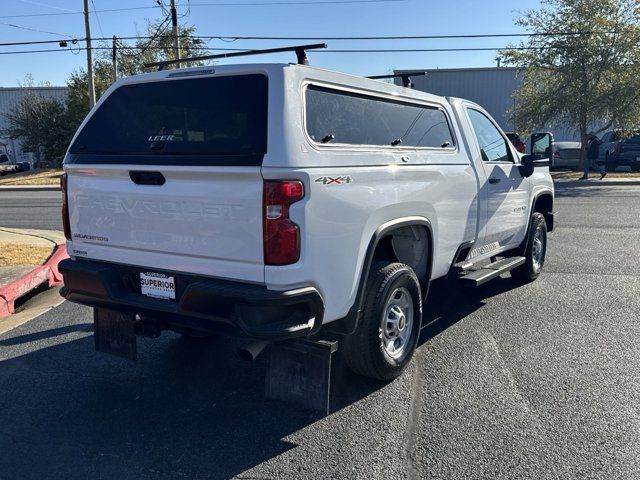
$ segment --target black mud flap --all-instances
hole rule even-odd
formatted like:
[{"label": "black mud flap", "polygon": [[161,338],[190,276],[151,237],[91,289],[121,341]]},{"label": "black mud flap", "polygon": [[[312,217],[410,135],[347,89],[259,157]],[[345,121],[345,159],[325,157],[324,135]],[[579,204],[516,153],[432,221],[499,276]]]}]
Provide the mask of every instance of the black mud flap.
[{"label": "black mud flap", "polygon": [[96,351],[128,359],[133,361],[137,360],[137,343],[134,328],[135,315],[131,314],[124,314],[119,312],[101,308],[94,308],[94,329],[95,347]]},{"label": "black mud flap", "polygon": [[330,413],[331,368],[332,356],[337,350],[338,346],[337,342],[300,340],[293,340],[282,342],[276,342],[270,347],[267,373],[266,378],[266,397],[273,399],[292,403],[325,416]]}]

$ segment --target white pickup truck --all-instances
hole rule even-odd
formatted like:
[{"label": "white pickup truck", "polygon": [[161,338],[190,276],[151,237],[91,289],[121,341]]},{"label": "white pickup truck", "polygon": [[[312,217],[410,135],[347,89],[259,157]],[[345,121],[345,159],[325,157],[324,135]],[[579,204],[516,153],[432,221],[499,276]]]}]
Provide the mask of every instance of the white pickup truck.
[{"label": "white pickup truck", "polygon": [[[186,335],[231,334],[272,341],[315,336],[324,331],[344,335],[343,349],[350,368],[363,375],[388,381],[399,375],[411,358],[418,341],[424,302],[431,280],[451,274],[471,285],[478,285],[508,271],[523,282],[536,279],[544,264],[547,234],[554,226],[554,191],[547,160],[519,154],[489,114],[478,105],[462,99],[440,97],[375,80],[294,64],[244,64],[163,71],[122,79],[108,90],[79,128],[65,158],[63,219],[70,258],[59,265],[65,281],[61,294],[69,300],[94,307],[98,349],[130,357],[135,355],[135,335],[170,329]],[[551,137],[539,136],[533,150],[551,151]]]}]

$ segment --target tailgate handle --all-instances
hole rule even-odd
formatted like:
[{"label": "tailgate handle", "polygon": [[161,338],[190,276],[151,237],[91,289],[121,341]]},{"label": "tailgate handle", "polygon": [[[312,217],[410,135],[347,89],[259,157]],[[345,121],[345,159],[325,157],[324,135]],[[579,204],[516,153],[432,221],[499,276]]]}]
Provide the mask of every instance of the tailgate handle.
[{"label": "tailgate handle", "polygon": [[130,177],[133,182],[139,185],[152,185],[159,186],[163,185],[166,181],[165,177],[163,176],[161,172],[147,171],[130,171],[129,174]]}]

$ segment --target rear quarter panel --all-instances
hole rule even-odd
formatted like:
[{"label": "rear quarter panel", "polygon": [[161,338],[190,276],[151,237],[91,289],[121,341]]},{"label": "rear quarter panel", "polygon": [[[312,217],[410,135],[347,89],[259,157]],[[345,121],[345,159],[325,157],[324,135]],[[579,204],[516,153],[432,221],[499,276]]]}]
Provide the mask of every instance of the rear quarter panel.
[{"label": "rear quarter panel", "polygon": [[[285,74],[285,88],[292,92],[284,102],[285,114],[284,135],[277,146],[270,144],[269,155],[263,165],[262,172],[264,179],[299,179],[305,184],[305,198],[291,206],[290,216],[302,229],[301,259],[295,265],[281,267],[265,266],[265,281],[269,289],[282,290],[310,285],[318,289],[325,302],[325,323],[346,316],[354,301],[367,248],[376,230],[385,223],[405,217],[423,217],[431,223],[433,233],[432,279],[445,275],[460,244],[475,237],[477,230],[477,177],[466,153],[451,110],[445,100],[373,81],[342,75],[334,81],[336,85],[349,85],[349,78],[353,78],[353,88],[388,91],[414,99],[417,95],[422,102],[432,102],[446,111],[457,142],[456,148],[447,151],[430,149],[340,147],[314,144],[305,133],[303,101],[305,85],[309,82],[331,84],[333,79],[323,71],[315,78],[313,69],[293,69]],[[326,178],[341,178],[340,182],[328,182]],[[278,151],[277,158],[271,155]]]}]

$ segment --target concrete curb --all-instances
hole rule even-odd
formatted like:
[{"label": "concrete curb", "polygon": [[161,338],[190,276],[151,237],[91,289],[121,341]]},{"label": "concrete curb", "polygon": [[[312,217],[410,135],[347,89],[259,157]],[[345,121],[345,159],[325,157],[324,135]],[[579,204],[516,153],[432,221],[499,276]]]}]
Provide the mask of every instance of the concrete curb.
[{"label": "concrete curb", "polygon": [[68,258],[65,245],[57,245],[46,262],[20,278],[6,285],[0,287],[0,318],[6,317],[14,313],[15,309],[15,301],[22,296],[45,283],[47,283],[49,288],[58,285],[62,283],[62,276],[58,270],[58,263],[62,260]]},{"label": "concrete curb", "polygon": [[41,191],[60,191],[60,186],[50,185],[41,186],[33,185],[0,185],[0,191],[22,191],[26,192]]},{"label": "concrete curb", "polygon": [[630,179],[618,180],[616,179],[602,180],[595,179],[579,181],[581,180],[559,179],[554,179],[555,185],[565,187],[569,186],[582,188],[597,187],[608,186],[612,187],[619,186],[625,186],[632,187],[640,185],[640,178],[632,180]]}]

